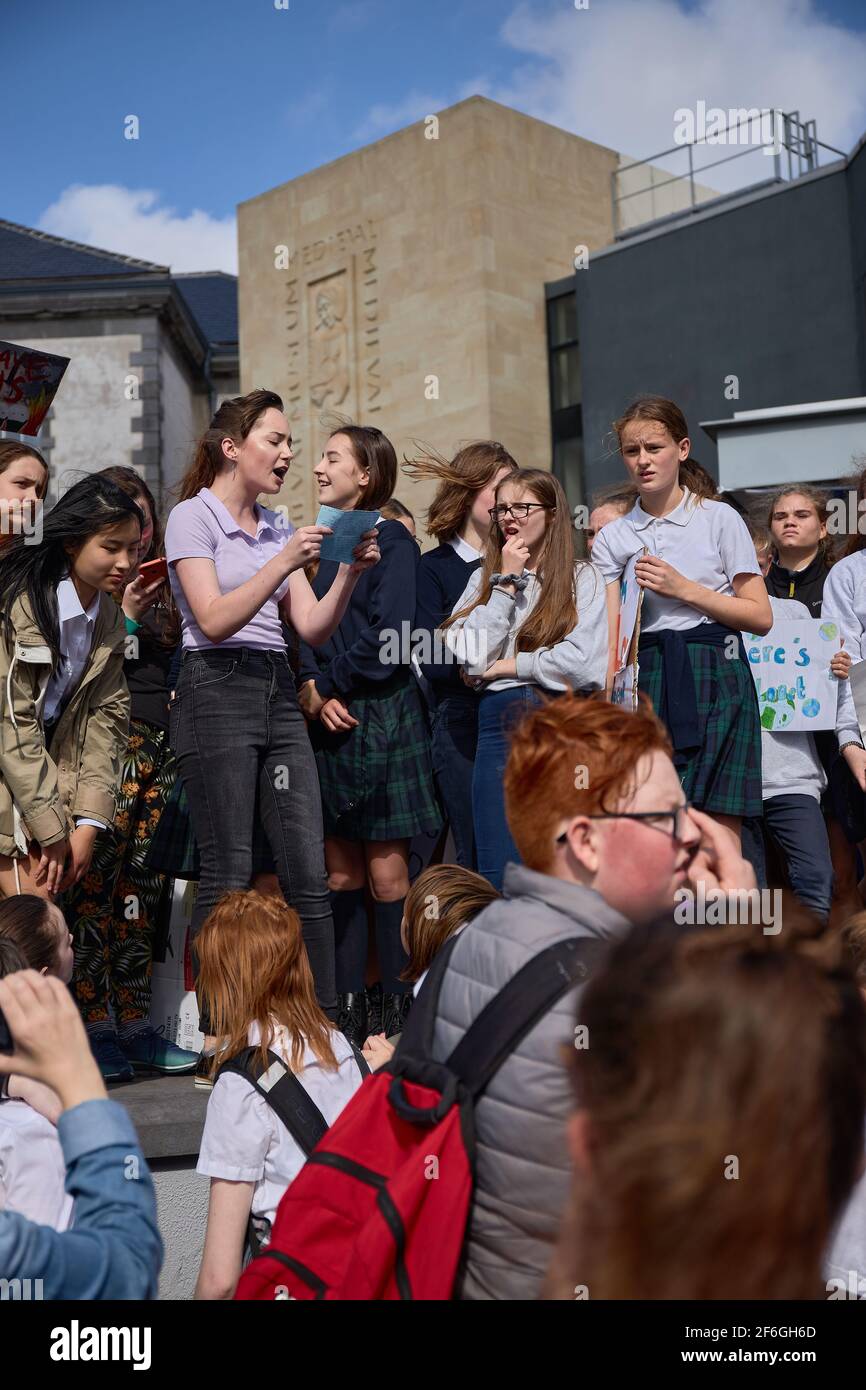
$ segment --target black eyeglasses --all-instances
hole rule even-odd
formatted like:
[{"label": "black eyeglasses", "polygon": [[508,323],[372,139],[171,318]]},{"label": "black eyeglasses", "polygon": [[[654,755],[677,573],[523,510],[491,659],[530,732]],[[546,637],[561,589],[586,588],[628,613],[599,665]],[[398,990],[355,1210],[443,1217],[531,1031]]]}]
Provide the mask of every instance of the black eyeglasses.
[{"label": "black eyeglasses", "polygon": [[[673,810],[662,812],[626,813],[597,813],[589,815],[588,819],[627,819],[646,822],[650,828],[654,828],[666,834],[675,841],[683,841],[684,816],[691,808],[692,802],[686,801]],[[567,831],[555,839],[558,845],[566,842],[568,833]],[[656,824],[656,822],[670,822],[670,830],[663,824]]]},{"label": "black eyeglasses", "polygon": [[526,519],[532,509],[537,508],[555,510],[546,506],[546,504],[521,502],[509,505],[498,505],[488,511],[493,521],[501,521],[506,515],[510,514],[516,519]]}]

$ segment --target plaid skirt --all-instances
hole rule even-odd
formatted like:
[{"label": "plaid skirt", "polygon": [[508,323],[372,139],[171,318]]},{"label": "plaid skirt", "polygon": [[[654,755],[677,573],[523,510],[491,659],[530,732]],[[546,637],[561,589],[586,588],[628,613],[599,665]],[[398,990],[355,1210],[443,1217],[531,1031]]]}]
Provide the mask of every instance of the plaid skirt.
[{"label": "plaid skirt", "polygon": [[[702,737],[701,747],[692,753],[675,755],[674,762],[686,795],[696,808],[709,814],[762,816],[761,731],[754,682],[743,660],[728,659],[721,648],[694,643],[686,646],[694,682],[698,716]],[[638,686],[649,697],[656,712],[660,711],[662,686],[662,650],[652,648],[640,654]]]},{"label": "plaid skirt", "polygon": [[317,721],[310,728],[320,781],[325,834],[355,841],[376,841],[408,838],[420,833],[436,833],[444,823],[433,780],[428,721],[415,681],[400,673],[375,692],[351,696],[347,706],[359,725],[346,733],[331,734]]}]

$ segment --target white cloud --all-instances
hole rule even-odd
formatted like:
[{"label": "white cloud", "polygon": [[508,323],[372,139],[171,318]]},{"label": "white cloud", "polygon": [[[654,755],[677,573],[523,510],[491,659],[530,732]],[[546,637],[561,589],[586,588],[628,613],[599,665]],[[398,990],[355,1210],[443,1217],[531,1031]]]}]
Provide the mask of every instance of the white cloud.
[{"label": "white cloud", "polygon": [[221,220],[198,208],[183,216],[173,208],[160,205],[160,194],[154,190],[132,189],[117,185],[76,185],[66,188],[41,216],[37,225],[41,230],[103,249],[169,266],[176,272],[202,270],[222,270],[237,274],[237,235],[234,215]]},{"label": "white cloud", "polygon": [[[592,0],[585,11],[557,4],[555,11],[522,3],[506,18],[500,37],[516,51],[529,57],[508,82],[490,93],[499,100],[633,157],[651,156],[674,145],[674,111],[704,102],[707,107],[798,109],[803,119],[816,118],[818,139],[847,151],[866,127],[866,36],[832,23],[817,12],[814,0],[710,0],[687,12],[677,0]],[[703,152],[707,161],[733,151],[711,148]],[[725,175],[713,170],[713,182],[725,187]],[[746,166],[764,158],[757,154],[741,162]]]}]

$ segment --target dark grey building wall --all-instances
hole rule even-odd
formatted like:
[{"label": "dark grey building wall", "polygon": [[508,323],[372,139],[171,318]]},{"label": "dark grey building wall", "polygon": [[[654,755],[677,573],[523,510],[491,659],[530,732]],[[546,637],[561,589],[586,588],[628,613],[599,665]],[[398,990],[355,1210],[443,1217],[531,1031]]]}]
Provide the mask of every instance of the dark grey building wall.
[{"label": "dark grey building wall", "polygon": [[[730,416],[734,411],[866,394],[863,335],[864,295],[854,293],[858,274],[866,273],[866,160],[861,154],[852,166],[817,175],[636,239],[590,257],[589,268],[575,273],[582,372],[584,458],[587,491],[623,477],[622,462],[610,452],[610,423],[631,397],[646,391],[675,399],[689,419],[694,455],[715,472],[716,446],[698,427],[698,421]],[[738,376],[739,399],[725,399],[725,378]]]}]

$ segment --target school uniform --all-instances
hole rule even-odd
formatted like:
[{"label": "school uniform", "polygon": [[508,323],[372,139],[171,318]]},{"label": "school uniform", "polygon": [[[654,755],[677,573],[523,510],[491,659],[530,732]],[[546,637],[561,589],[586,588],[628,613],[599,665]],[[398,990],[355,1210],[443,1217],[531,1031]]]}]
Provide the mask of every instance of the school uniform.
[{"label": "school uniform", "polygon": [[[515,658],[516,676],[491,680],[480,695],[478,744],[473,776],[472,799],[478,871],[501,891],[506,862],[520,860],[505,815],[503,781],[511,734],[521,716],[539,705],[544,697],[573,691],[587,693],[604,687],[607,659],[607,629],[605,585],[595,565],[581,562],[574,567],[576,622],[557,644],[534,651],[516,651],[518,633],[536,607],[541,595],[541,584],[534,573],[527,573],[515,596],[494,586],[486,603],[477,604],[468,615],[444,631],[448,646],[469,675],[479,677],[497,660]],[[476,571],[454,606],[456,613],[472,604],[480,592],[481,572]]]},{"label": "school uniform", "polygon": [[[739,816],[762,814],[760,725],[757,698],[739,632],[713,621],[691,605],[644,589],[638,654],[640,690],[646,694],[671,735],[675,764],[688,799],[704,812]],[[685,577],[714,592],[734,597],[733,580],[739,575],[760,574],[754,545],[741,515],[725,503],[699,500],[686,489],[680,504],[664,517],[653,517],[637,502],[629,514],[606,525],[594,542],[593,558],[607,583],[619,581],[630,559],[646,550],[662,558]]]},{"label": "school uniform", "polygon": [[481,568],[482,554],[457,535],[421,556],[418,567],[415,635],[428,649],[421,654],[431,659],[419,661],[419,670],[426,684],[432,711],[431,752],[436,786],[452,832],[457,863],[465,868],[475,869],[475,851],[472,812],[472,781],[478,734],[478,695],[460,678],[459,667],[439,630],[443,621],[449,617],[474,572]]},{"label": "school uniform", "polygon": [[[242,1075],[230,1072],[217,1077],[208,1104],[196,1172],[211,1178],[254,1183],[250,1212],[259,1241],[266,1245],[281,1197],[306,1162],[306,1155],[263,1097]],[[305,1045],[301,1069],[295,1075],[330,1126],[360,1086],[363,1079],[352,1048],[341,1032],[331,1031],[331,1042],[338,1065],[336,1070],[325,1068],[309,1046]],[[289,1066],[291,1062],[291,1040],[284,1028],[278,1027],[269,1048]],[[248,1033],[248,1045],[255,1046],[261,1041],[260,1027],[253,1023]]]},{"label": "school uniform", "polygon": [[[766,886],[766,867],[763,831],[769,835],[782,854],[791,888],[797,898],[826,922],[829,916],[832,896],[833,874],[827,830],[821,808],[821,798],[827,784],[827,777],[818,754],[814,736],[808,732],[775,733],[766,729],[761,732],[763,816],[761,821],[750,818],[744,820],[742,830],[743,855],[755,868],[759,886]],[[774,622],[810,618],[810,612],[804,603],[770,597]]]},{"label": "school uniform", "polygon": [[[415,615],[418,548],[404,525],[387,519],[378,526],[380,562],[360,576],[340,624],[328,641],[316,649],[300,640],[298,687],[311,680],[324,700],[333,696],[345,703],[359,724],[349,732],[331,733],[318,719],[310,727],[319,775],[326,835],[364,842],[408,838],[420,833],[436,833],[443,821],[436,797],[430,754],[430,738],[424,708],[410,662],[411,630]],[[311,586],[319,598],[330,589],[339,567],[336,561],[322,560]]]}]

